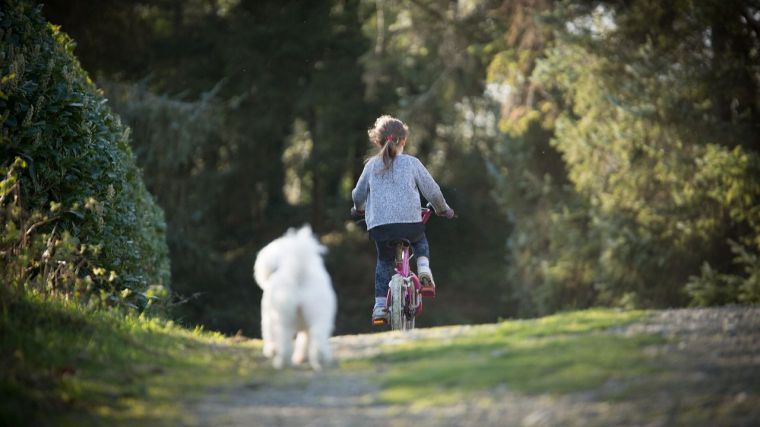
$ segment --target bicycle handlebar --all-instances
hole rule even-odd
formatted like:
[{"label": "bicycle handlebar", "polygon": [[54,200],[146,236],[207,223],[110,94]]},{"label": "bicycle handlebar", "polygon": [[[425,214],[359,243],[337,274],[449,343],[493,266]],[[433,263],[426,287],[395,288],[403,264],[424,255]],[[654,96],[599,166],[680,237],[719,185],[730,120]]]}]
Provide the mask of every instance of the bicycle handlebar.
[{"label": "bicycle handlebar", "polygon": [[[431,203],[429,201],[426,206],[423,209],[423,214],[424,216],[424,212],[428,211],[432,213],[428,215],[430,215],[435,212]],[[459,216],[455,213],[450,217],[444,213],[436,213],[437,216],[446,217],[449,219],[459,218],[457,217]],[[453,212],[452,208],[450,210]]]},{"label": "bicycle handlebar", "polygon": [[[434,210],[432,205],[429,201],[425,207],[421,207],[422,220],[422,224],[426,223],[435,211]],[[360,222],[365,220],[365,211],[359,210],[352,206],[350,213],[351,217]],[[458,217],[455,213],[452,218],[456,218]],[[437,215],[440,216],[446,216],[444,215]]]},{"label": "bicycle handlebar", "polygon": [[350,214],[352,218],[360,219],[364,218],[365,214],[365,212],[361,210],[359,210],[354,207],[353,206],[350,210]]}]

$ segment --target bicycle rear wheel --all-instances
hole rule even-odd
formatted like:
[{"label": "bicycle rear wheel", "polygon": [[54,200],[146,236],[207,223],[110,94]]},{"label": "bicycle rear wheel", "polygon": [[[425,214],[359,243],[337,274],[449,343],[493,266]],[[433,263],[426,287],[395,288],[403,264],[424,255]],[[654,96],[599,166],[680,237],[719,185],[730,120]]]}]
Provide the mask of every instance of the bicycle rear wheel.
[{"label": "bicycle rear wheel", "polygon": [[403,278],[397,274],[392,277],[390,284],[390,291],[391,297],[389,310],[390,324],[392,330],[402,330],[406,329],[405,319],[403,306],[404,304],[403,299]]},{"label": "bicycle rear wheel", "polygon": [[413,313],[409,314],[404,313],[403,317],[404,317],[403,321],[402,330],[410,330],[414,329],[415,325],[415,317]]},{"label": "bicycle rear wheel", "polygon": [[403,287],[403,316],[404,320],[402,329],[407,330],[411,330],[415,328],[416,308],[418,306],[420,297],[411,280],[407,280]]}]

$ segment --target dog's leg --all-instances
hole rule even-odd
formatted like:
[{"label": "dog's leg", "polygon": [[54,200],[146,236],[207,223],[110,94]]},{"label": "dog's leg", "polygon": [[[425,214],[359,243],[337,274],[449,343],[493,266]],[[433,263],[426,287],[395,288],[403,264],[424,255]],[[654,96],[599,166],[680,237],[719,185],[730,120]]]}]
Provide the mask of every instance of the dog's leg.
[{"label": "dog's leg", "polygon": [[309,333],[309,361],[310,365],[315,371],[319,371],[325,366],[329,366],[331,362],[331,353],[329,341],[329,333],[326,333],[328,328],[316,326],[317,327],[312,327]]},{"label": "dog's leg", "polygon": [[309,345],[309,337],[306,331],[299,331],[296,337],[295,342],[295,348],[292,360],[293,364],[299,365],[304,362],[307,356],[307,352]]},{"label": "dog's leg", "polygon": [[293,351],[293,339],[295,332],[294,322],[290,319],[283,319],[283,321],[276,330],[275,338],[276,346],[276,353],[273,360],[273,365],[276,369],[280,369],[290,364]]},{"label": "dog's leg", "polygon": [[329,341],[329,337],[326,337],[320,344],[320,350],[319,348],[320,357],[323,362],[325,366],[329,366],[333,363],[331,349]]},{"label": "dog's leg", "polygon": [[272,358],[275,353],[275,346],[272,320],[271,319],[271,315],[268,298],[263,298],[261,310],[262,314],[261,323],[263,347],[263,353],[265,357]]},{"label": "dog's leg", "polygon": [[262,331],[263,349],[263,353],[266,358],[272,358],[275,353],[275,344],[273,340],[273,335],[271,329],[271,322],[268,315],[262,318]]}]

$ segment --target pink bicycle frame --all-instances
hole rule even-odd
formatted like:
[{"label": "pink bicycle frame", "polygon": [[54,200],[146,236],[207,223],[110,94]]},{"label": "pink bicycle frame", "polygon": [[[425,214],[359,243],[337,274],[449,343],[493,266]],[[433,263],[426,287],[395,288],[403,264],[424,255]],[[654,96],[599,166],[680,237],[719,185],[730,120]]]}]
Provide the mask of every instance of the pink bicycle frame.
[{"label": "pink bicycle frame", "polygon": [[[408,246],[404,246],[401,252],[401,257],[396,266],[396,272],[404,278],[411,278],[413,284],[416,292],[421,290],[422,286],[418,277],[411,271],[410,264],[411,254]],[[422,209],[422,222],[423,224],[427,223],[433,212],[432,208],[427,207]],[[420,314],[422,310],[422,300],[421,298],[414,314]],[[390,288],[388,294],[388,304],[390,304]],[[409,299],[408,303],[412,303],[410,294],[406,297]]]},{"label": "pink bicycle frame", "polygon": [[[396,270],[398,273],[404,277],[408,277],[412,274],[415,285],[419,285],[419,279],[411,272],[410,265],[410,261],[411,255],[408,247],[404,247],[402,251],[401,260],[397,263]],[[427,207],[422,209],[422,222],[423,224],[427,223],[433,212],[432,208]]]}]

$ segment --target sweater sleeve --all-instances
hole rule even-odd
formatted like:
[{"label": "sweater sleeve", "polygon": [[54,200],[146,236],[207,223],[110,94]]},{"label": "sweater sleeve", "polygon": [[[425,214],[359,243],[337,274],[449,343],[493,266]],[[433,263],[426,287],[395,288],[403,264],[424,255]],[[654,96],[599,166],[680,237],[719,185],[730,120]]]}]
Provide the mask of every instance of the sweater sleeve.
[{"label": "sweater sleeve", "polygon": [[439,186],[425,167],[418,159],[415,159],[415,180],[418,188],[426,200],[432,204],[435,211],[438,215],[450,209],[444,198]]},{"label": "sweater sleeve", "polygon": [[366,203],[369,193],[369,170],[370,162],[366,163],[362,173],[359,178],[355,187],[352,191],[352,197],[354,205],[358,210],[365,210]]}]

